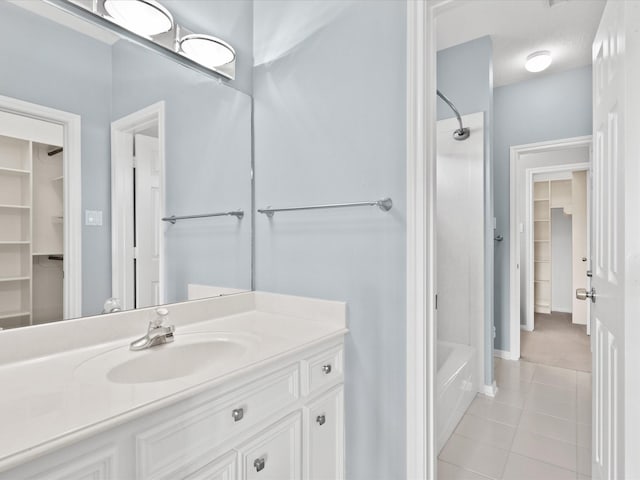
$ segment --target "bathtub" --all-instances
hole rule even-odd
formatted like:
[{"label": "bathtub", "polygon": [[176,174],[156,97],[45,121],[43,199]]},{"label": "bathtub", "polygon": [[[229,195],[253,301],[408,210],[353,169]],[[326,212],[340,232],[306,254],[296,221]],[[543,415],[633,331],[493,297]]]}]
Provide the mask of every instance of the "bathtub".
[{"label": "bathtub", "polygon": [[475,396],[478,388],[476,377],[476,349],[470,346],[442,341],[438,341],[437,346],[436,402],[436,438],[439,452],[449,438]]}]

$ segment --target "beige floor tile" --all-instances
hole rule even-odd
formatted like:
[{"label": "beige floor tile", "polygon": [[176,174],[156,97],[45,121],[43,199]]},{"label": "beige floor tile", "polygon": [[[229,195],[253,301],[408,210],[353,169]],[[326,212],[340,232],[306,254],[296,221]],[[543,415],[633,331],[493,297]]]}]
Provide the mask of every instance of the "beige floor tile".
[{"label": "beige floor tile", "polygon": [[531,382],[546,384],[571,389],[575,389],[577,385],[577,375],[575,370],[568,369],[543,365],[537,365]]},{"label": "beige floor tile", "polygon": [[514,453],[510,453],[505,469],[503,480],[575,480],[576,474],[574,471],[563,469],[556,466],[523,456]]},{"label": "beige floor tile", "polygon": [[520,408],[523,408],[525,400],[527,393],[521,390],[517,389],[511,389],[504,387],[500,388],[500,386],[496,395],[494,398],[495,401],[502,403]]},{"label": "beige floor tile", "polygon": [[581,423],[590,424],[592,423],[592,403],[590,397],[579,397],[577,403],[576,416],[577,414],[577,422]]},{"label": "beige floor tile", "polygon": [[578,371],[577,374],[577,385],[579,389],[589,390],[590,392],[592,385],[592,374],[589,372],[584,372]]},{"label": "beige floor tile", "polygon": [[486,419],[513,426],[517,426],[522,412],[522,409],[504,404],[484,396],[478,395],[471,404],[467,411],[467,413]]},{"label": "beige floor tile", "polygon": [[577,454],[577,469],[579,474],[584,475],[591,476],[591,448],[578,447]]},{"label": "beige floor tile", "polygon": [[576,450],[576,445],[564,442],[532,433],[521,428],[517,429],[512,448],[512,452],[516,453],[569,470],[576,471],[576,463],[577,459]]},{"label": "beige floor tile", "polygon": [[587,448],[591,448],[592,432],[592,428],[591,424],[577,423],[577,442],[578,446]]},{"label": "beige floor tile", "polygon": [[498,480],[501,478],[509,451],[481,443],[456,434],[453,434],[441,452],[439,458],[444,461],[479,474]]},{"label": "beige floor tile", "polygon": [[500,378],[496,376],[496,383],[499,391],[501,389],[505,389],[513,391],[517,391],[521,392],[525,394],[529,392],[533,383],[529,382],[521,381],[517,378],[513,378],[508,376]]},{"label": "beige floor tile", "polygon": [[516,427],[511,426],[501,423],[496,422],[472,415],[467,414],[462,419],[456,428],[455,433],[463,436],[472,439],[500,448],[508,450],[510,449],[516,431]]},{"label": "beige floor tile", "polygon": [[535,396],[526,400],[524,409],[530,411],[560,418],[573,422],[577,422],[576,404],[566,403],[542,396]]},{"label": "beige floor tile", "polygon": [[533,433],[569,443],[576,444],[576,436],[577,424],[574,422],[526,410],[522,414],[519,426],[522,429]]},{"label": "beige floor tile", "polygon": [[521,382],[527,383],[531,382],[533,376],[537,365],[528,362],[520,361],[513,361],[500,359],[496,358],[495,367],[495,374],[497,383],[503,382],[507,382],[512,385]]},{"label": "beige floor tile", "polygon": [[438,465],[437,480],[486,480],[489,478],[461,468],[455,465],[442,461],[438,461]]},{"label": "beige floor tile", "polygon": [[576,406],[577,398],[576,388],[567,388],[550,385],[539,383],[532,383],[530,391],[527,394],[527,399],[532,398],[544,398],[563,403],[567,403]]}]

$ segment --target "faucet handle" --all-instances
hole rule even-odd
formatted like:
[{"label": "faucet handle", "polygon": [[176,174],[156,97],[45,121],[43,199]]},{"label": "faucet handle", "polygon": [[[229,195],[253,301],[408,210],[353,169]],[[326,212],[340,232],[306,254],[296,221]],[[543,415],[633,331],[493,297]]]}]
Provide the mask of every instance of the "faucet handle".
[{"label": "faucet handle", "polygon": [[155,311],[157,315],[157,317],[150,322],[150,328],[156,328],[160,327],[168,316],[169,312],[167,308],[157,308]]}]

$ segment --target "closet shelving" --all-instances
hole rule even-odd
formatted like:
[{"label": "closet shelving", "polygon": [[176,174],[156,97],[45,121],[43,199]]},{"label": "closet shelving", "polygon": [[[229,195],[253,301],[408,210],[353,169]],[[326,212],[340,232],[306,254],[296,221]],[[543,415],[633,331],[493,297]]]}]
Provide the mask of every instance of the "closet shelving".
[{"label": "closet shelving", "polygon": [[533,212],[534,226],[534,309],[536,313],[551,313],[551,226],[550,207],[551,203],[550,192],[550,181],[534,182]]},{"label": "closet shelving", "polygon": [[[58,262],[43,272],[41,267],[42,255],[63,255],[63,238],[61,213],[63,206],[62,155],[47,156],[47,152],[51,146],[13,137],[0,136],[0,230],[0,328],[8,328],[30,325],[44,320],[43,316],[61,316],[62,262]],[[44,293],[35,291],[38,283],[45,287]]]},{"label": "closet shelving", "polygon": [[551,277],[551,241],[552,237],[551,216],[551,208],[563,208],[565,213],[571,213],[572,193],[571,180],[543,180],[534,182],[533,199],[534,245],[534,312],[539,313],[551,313],[552,288]]}]

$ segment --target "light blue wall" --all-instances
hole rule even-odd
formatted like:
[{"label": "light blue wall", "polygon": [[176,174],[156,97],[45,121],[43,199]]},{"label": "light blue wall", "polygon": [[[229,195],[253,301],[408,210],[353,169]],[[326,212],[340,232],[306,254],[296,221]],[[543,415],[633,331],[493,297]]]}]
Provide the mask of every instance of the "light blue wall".
[{"label": "light blue wall", "polygon": [[105,299],[111,296],[110,193],[109,129],[111,100],[111,47],[5,2],[0,2],[0,56],[4,65],[0,78],[0,94],[76,114],[81,115],[82,171],[82,210],[103,210],[103,227],[82,226],[82,259],[83,289],[82,310],[84,315],[99,313]]},{"label": "light blue wall", "polygon": [[387,214],[373,207],[280,213],[271,219],[259,214],[256,219],[256,283],[259,290],[347,301],[350,333],[346,340],[346,469],[349,480],[396,479],[405,478],[405,297],[406,189],[405,185],[406,137],[406,2],[392,1],[314,1],[303,2],[283,1],[257,1],[254,9],[256,64],[254,80],[256,191],[257,206],[287,206],[370,200],[391,196],[395,205]]},{"label": "light blue wall", "polygon": [[[493,91],[492,42],[490,37],[486,36],[481,38],[439,51],[437,55],[437,87],[456,107],[461,115],[484,112],[484,177],[485,203],[484,262],[485,266],[484,279],[485,290],[484,307],[484,330],[485,334],[484,357],[485,384],[491,385],[493,381],[493,350],[492,346],[493,308],[493,293],[489,286],[493,284],[494,245],[493,236],[492,174],[493,110]],[[438,98],[437,107],[437,120],[455,117],[455,115],[446,103]]]},{"label": "light blue wall", "polygon": [[[481,38],[448,48],[437,52],[437,88],[454,103],[461,115],[479,112],[490,112],[492,107],[492,43],[490,37],[486,36]],[[437,106],[437,120],[455,117],[453,112],[442,100],[438,99]]]},{"label": "light blue wall", "polygon": [[201,219],[179,222],[174,225],[165,224],[166,288],[168,303],[187,300],[187,283],[194,283],[251,290],[251,97],[222,83],[216,79],[185,67],[157,53],[148,51],[127,41],[119,41],[113,47],[113,118],[117,119],[160,101],[165,101],[166,129],[166,149],[165,196],[167,215],[185,215],[242,209],[247,213],[241,221],[231,217]]},{"label": "light blue wall", "polygon": [[496,248],[495,263],[495,316],[496,330],[495,349],[509,350],[509,280],[510,213],[509,209],[510,147],[525,144],[586,135],[590,135],[592,131],[592,86],[591,67],[588,66],[498,88],[494,92],[494,186],[495,215],[497,220],[497,233],[502,234],[505,240]]}]

